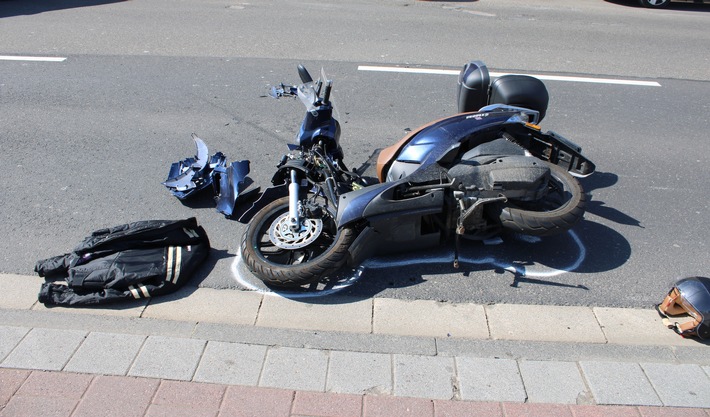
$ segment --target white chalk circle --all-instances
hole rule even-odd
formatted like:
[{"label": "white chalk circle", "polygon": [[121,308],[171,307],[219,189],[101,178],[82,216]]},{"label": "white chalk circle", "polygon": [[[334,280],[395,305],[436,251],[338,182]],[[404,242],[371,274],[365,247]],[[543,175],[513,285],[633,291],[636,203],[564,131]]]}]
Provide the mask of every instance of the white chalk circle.
[{"label": "white chalk circle", "polygon": [[[319,297],[331,295],[350,287],[366,274],[367,270],[374,270],[409,266],[413,265],[451,263],[454,255],[450,252],[425,256],[418,252],[416,257],[399,256],[395,257],[375,257],[367,260],[354,270],[344,271],[333,280],[328,282],[315,284],[292,291],[284,290],[278,290],[267,287],[264,283],[249,272],[238,253],[231,267],[233,277],[239,285],[251,291],[294,299]],[[492,255],[478,256],[459,254],[459,264],[487,265],[508,271],[520,277],[535,278],[547,278],[561,275],[575,270],[583,263],[587,252],[583,243],[575,232],[571,230],[567,232],[575,245],[570,245],[569,250],[575,250],[577,254],[566,253],[574,258],[565,265],[555,268],[542,265],[522,265],[500,259]],[[537,237],[516,235],[516,239],[528,244],[540,244],[543,240]],[[494,244],[503,244],[501,239]]]}]

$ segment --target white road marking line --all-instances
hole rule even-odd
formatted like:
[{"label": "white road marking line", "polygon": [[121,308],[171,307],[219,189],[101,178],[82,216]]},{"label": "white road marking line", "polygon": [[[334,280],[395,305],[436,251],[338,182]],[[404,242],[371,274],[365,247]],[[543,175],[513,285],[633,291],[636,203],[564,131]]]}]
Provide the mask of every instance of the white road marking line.
[{"label": "white road marking line", "polygon": [[388,72],[407,73],[424,74],[447,75],[458,75],[460,71],[437,69],[415,68],[395,67],[373,66],[358,66],[358,70],[363,71]]},{"label": "white road marking line", "polygon": [[[542,80],[591,83],[608,84],[639,86],[644,86],[661,87],[660,83],[653,81],[646,81],[602,78],[581,77],[526,74]],[[388,72],[443,75],[458,75],[460,70],[453,70],[418,68],[393,67],[381,66],[368,66],[360,65],[357,70],[364,71]],[[507,73],[490,72],[490,76],[497,77],[511,74]]]},{"label": "white road marking line", "polygon": [[62,62],[66,60],[66,57],[44,57],[22,56],[6,56],[0,55],[0,60],[11,61],[39,62]]}]

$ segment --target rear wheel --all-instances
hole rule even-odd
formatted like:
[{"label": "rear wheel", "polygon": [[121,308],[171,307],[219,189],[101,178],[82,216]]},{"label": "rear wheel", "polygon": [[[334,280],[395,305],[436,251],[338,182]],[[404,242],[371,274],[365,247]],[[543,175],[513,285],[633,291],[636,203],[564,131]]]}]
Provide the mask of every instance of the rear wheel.
[{"label": "rear wheel", "polygon": [[547,194],[539,200],[532,202],[526,202],[510,200],[504,203],[497,203],[489,206],[489,214],[498,217],[503,228],[507,230],[530,235],[543,236],[559,234],[571,229],[584,215],[586,202],[586,196],[579,182],[561,167],[546,162],[550,169],[551,173],[548,185]]},{"label": "rear wheel", "polygon": [[289,205],[289,198],[285,197],[268,204],[254,216],[242,238],[241,251],[244,260],[249,269],[260,279],[268,285],[276,287],[291,288],[313,283],[338,270],[346,262],[349,248],[356,236],[351,228],[338,229],[335,222],[335,213],[330,207],[326,208],[321,206],[321,210],[313,210],[314,214],[302,219],[301,229],[295,232],[291,230],[288,223]]}]

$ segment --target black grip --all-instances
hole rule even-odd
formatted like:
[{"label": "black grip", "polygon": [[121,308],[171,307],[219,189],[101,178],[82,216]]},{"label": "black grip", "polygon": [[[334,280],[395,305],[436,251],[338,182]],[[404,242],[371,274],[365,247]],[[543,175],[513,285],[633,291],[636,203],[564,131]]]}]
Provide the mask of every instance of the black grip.
[{"label": "black grip", "polygon": [[323,101],[324,104],[328,104],[329,102],[331,92],[332,88],[332,80],[331,82],[330,80],[326,82],[326,84]]}]

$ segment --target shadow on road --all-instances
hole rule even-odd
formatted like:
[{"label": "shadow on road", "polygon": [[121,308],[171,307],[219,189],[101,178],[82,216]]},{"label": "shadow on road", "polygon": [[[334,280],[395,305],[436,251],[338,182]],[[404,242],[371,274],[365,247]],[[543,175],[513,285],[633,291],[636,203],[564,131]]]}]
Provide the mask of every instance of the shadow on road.
[{"label": "shadow on road", "polygon": [[[640,221],[612,207],[606,206],[604,202],[593,200],[593,197],[587,201],[586,212],[590,213],[614,222],[618,224],[634,226],[642,228]],[[606,172],[596,172],[591,176],[580,181],[586,193],[590,193],[594,190],[611,187],[618,182],[618,175]]]},{"label": "shadow on road", "polygon": [[[275,290],[284,297],[319,303],[338,303],[324,296],[333,293],[347,294],[359,298],[368,298],[392,288],[401,289],[421,285],[427,281],[427,276],[452,274],[466,277],[475,275],[480,272],[492,271],[510,277],[510,286],[517,289],[521,283],[578,290],[586,292],[592,289],[573,280],[560,279],[567,272],[590,274],[606,272],[622,267],[631,257],[631,245],[625,237],[611,227],[589,220],[582,220],[572,231],[562,235],[541,238],[511,234],[503,235],[500,243],[492,245],[468,241],[462,242],[459,270],[453,267],[453,242],[448,242],[430,250],[369,259],[360,266],[342,271],[324,282],[286,291]],[[590,200],[587,204],[587,212],[618,224],[642,227],[640,221],[616,209],[606,206],[604,202]],[[612,173],[599,172],[582,180],[586,192],[613,186],[618,182],[618,176]],[[254,277],[245,270],[243,276],[253,278],[252,286],[259,289],[269,291]],[[373,166],[359,167],[365,171]],[[348,288],[344,291],[337,289]]]},{"label": "shadow on road", "polygon": [[[464,277],[475,277],[477,273],[495,272],[509,280],[509,287],[518,288],[521,283],[587,292],[593,289],[566,277],[566,272],[589,274],[605,272],[619,268],[627,262],[631,255],[631,245],[621,234],[606,226],[590,221],[583,221],[575,227],[575,231],[564,235],[541,238],[528,238],[518,235],[503,236],[503,242],[492,246],[477,242],[465,242],[461,248],[459,269],[453,267],[453,243],[445,244],[436,249],[369,259],[361,266],[345,270],[322,283],[285,291],[276,290],[281,296],[310,303],[338,303],[373,297],[382,292],[393,288],[404,289],[424,284],[434,276],[448,275]],[[354,297],[353,299],[327,296],[335,290],[339,294]],[[344,287],[343,291],[337,291],[337,287]],[[259,281],[254,277],[257,286]]]},{"label": "shadow on road", "polygon": [[107,4],[122,2],[127,0],[74,0],[54,1],[50,0],[36,1],[12,0],[0,0],[0,18],[16,16],[29,15],[37,14],[52,11],[60,10],[83,7],[97,6]]}]

